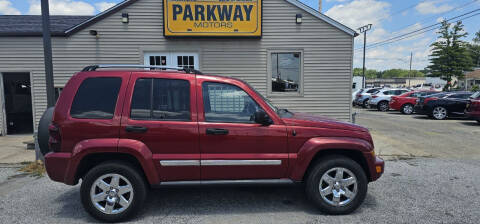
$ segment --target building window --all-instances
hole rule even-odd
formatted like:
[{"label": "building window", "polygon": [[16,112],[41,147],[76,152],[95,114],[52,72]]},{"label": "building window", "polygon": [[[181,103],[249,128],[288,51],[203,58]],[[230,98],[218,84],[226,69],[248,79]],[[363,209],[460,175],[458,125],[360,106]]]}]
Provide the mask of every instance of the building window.
[{"label": "building window", "polygon": [[269,68],[269,78],[268,93],[271,95],[303,95],[303,52],[299,50],[295,50],[293,51],[270,51],[268,64]]}]

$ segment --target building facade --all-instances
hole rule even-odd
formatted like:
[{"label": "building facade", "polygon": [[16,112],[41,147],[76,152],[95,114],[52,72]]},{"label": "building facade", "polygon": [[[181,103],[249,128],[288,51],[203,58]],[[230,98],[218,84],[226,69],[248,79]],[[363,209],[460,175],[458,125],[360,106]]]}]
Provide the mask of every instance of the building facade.
[{"label": "building facade", "polygon": [[[168,5],[169,0],[127,0],[96,16],[90,17],[51,16],[54,83],[58,95],[71,76],[86,66],[94,64],[139,64],[193,67],[205,73],[239,78],[246,81],[279,107],[297,111],[324,115],[342,120],[351,120],[351,103],[353,48],[354,31],[296,0],[253,0],[259,9],[256,20],[260,19],[260,36],[239,36],[226,31],[226,35],[203,35],[197,36],[188,34],[177,36],[165,36],[165,25],[164,18],[173,19],[164,14],[164,5]],[[8,25],[0,29],[0,103],[2,111],[0,115],[0,131],[3,135],[35,130],[39,120],[47,105],[40,16],[0,16],[0,22]],[[188,16],[188,10],[182,7],[183,19],[202,17],[194,12]],[[245,7],[242,18],[233,12],[231,20],[236,15],[238,20],[255,16],[244,14],[251,8]],[[33,20],[34,27],[25,27],[25,23],[17,22],[25,19]],[[172,12],[181,19],[180,8]],[[181,4],[193,4],[197,1],[185,1]],[[181,22],[177,27],[182,27]]]}]

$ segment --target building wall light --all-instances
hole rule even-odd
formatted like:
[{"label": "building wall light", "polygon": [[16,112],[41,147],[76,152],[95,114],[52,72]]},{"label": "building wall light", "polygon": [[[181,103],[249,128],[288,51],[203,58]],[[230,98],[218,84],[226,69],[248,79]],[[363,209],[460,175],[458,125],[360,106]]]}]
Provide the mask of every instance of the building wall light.
[{"label": "building wall light", "polygon": [[121,19],[122,23],[129,23],[129,14],[127,13],[122,13],[122,21]]},{"label": "building wall light", "polygon": [[296,24],[301,24],[302,22],[302,14],[296,14]]}]

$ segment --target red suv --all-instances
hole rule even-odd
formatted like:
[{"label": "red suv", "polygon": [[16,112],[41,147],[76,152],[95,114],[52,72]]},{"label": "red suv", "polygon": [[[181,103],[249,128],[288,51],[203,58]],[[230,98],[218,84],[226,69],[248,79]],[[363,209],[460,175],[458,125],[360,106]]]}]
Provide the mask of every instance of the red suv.
[{"label": "red suv", "polygon": [[367,129],[353,124],[277,108],[245,82],[237,79],[203,74],[192,70],[169,71],[164,67],[160,70],[110,70],[102,68],[142,66],[95,66],[88,67],[71,78],[66,85],[54,108],[46,111],[39,125],[39,139],[49,177],[53,180],[74,186],[82,179],[80,191],[83,207],[95,218],[105,221],[117,221],[125,219],[140,209],[150,187],[166,185],[244,183],[285,183],[304,182],[308,197],[324,212],[331,214],[347,214],[356,209],[364,200],[369,182],[377,180],[384,172],[384,161],[375,155],[372,138]]},{"label": "red suv", "polygon": [[436,91],[411,91],[398,96],[392,96],[392,98],[389,104],[390,109],[399,111],[403,113],[404,114],[412,114],[414,111],[414,106],[416,103],[416,99],[421,96],[424,96],[434,94],[439,92]]},{"label": "red suv", "polygon": [[476,120],[479,124],[480,122],[480,92],[476,92],[471,96],[469,101],[467,104],[466,109],[466,113],[467,117],[472,118],[470,119]]}]

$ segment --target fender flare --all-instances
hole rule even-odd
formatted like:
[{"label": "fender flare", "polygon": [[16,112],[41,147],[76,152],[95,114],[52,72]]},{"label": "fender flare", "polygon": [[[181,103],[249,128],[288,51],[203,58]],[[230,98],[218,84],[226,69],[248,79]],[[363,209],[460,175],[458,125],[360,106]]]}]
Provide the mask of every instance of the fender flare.
[{"label": "fender flare", "polygon": [[369,154],[373,149],[373,145],[367,141],[362,139],[347,137],[316,137],[312,138],[305,142],[296,155],[296,158],[293,162],[292,167],[290,173],[290,178],[296,181],[301,181],[310,164],[317,153],[327,150],[336,150],[334,149],[345,150],[358,151],[363,154],[367,153]]},{"label": "fender flare", "polygon": [[149,183],[152,184],[160,182],[152,158],[152,154],[146,145],[138,141],[130,139],[106,138],[104,139],[90,139],[81,141],[75,145],[71,155],[70,162],[67,166],[67,174],[65,177],[65,183],[70,184],[74,184],[78,167],[81,161],[85,156],[100,153],[119,153],[131,155],[135,157],[141,166],[146,177]]}]

